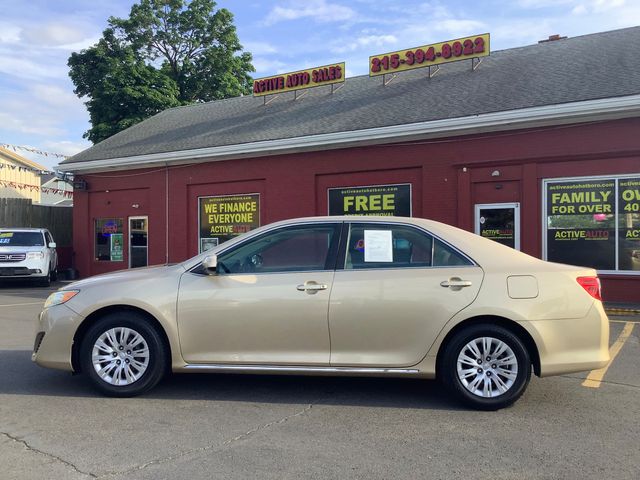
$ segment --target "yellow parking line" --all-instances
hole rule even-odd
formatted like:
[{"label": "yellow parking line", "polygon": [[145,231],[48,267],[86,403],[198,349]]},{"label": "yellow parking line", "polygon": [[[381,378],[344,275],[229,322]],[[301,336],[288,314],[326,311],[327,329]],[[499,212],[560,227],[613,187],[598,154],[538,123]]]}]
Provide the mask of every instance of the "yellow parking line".
[{"label": "yellow parking line", "polygon": [[44,304],[44,301],[39,301],[41,302],[22,303],[14,304],[0,304],[0,307],[11,307],[27,305],[37,305]]},{"label": "yellow parking line", "polygon": [[622,348],[624,344],[631,334],[635,325],[635,322],[625,322],[625,326],[613,345],[610,347],[610,362],[604,367],[600,369],[591,371],[586,379],[582,384],[582,386],[592,388],[599,388],[604,377],[609,367]]},{"label": "yellow parking line", "polygon": [[636,321],[630,320],[613,320],[609,319],[609,322],[612,323],[622,323],[626,324],[629,323],[636,324],[640,323],[640,320],[634,320]]}]

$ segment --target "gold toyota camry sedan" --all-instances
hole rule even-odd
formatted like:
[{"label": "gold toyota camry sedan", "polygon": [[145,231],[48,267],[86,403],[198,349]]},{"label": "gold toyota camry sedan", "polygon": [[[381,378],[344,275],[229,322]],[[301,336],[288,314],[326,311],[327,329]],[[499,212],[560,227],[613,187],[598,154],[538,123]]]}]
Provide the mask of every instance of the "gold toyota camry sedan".
[{"label": "gold toyota camry sedan", "polygon": [[593,269],[545,262],[452,226],[419,218],[375,217],[316,217],[284,221],[258,228],[180,264],[117,272],[89,278],[66,286],[49,297],[38,320],[32,359],[41,366],[84,373],[103,394],[121,397],[138,395],[154,387],[168,371],[413,377],[440,380],[458,398],[474,408],[492,410],[510,405],[524,393],[532,372],[541,377],[600,368],[607,365],[609,324],[601,302],[599,281]]}]

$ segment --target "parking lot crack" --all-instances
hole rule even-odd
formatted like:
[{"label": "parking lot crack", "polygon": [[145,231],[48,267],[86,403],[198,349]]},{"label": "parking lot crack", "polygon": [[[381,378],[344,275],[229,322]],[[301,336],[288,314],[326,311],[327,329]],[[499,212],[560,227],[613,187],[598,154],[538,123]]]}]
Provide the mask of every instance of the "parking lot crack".
[{"label": "parking lot crack", "polygon": [[309,412],[317,401],[314,401],[303,408],[291,414],[274,421],[257,426],[241,434],[220,443],[211,444],[177,453],[163,458],[155,459],[127,470],[118,472],[107,472],[95,477],[101,479],[118,476],[125,476],[145,469],[152,466],[164,464],[186,456],[200,453],[219,448],[223,448],[250,437],[258,432],[262,431],[274,426],[282,424],[294,418],[302,416]]},{"label": "parking lot crack", "polygon": [[262,430],[264,430],[276,425],[282,424],[288,421],[293,418],[304,415],[313,408],[313,404],[309,404],[303,409],[293,414],[284,417],[276,421],[271,422],[261,425],[233,438],[223,442],[222,446],[227,446],[244,439]]},{"label": "parking lot crack", "polygon": [[1,435],[7,438],[16,443],[21,445],[29,451],[46,457],[52,459],[65,465],[72,469],[76,472],[82,475],[86,476],[90,478],[96,478],[98,477],[94,474],[80,470],[77,466],[70,462],[60,457],[55,455],[36,448],[30,445],[24,440],[21,439],[6,432],[0,432],[0,436]]}]

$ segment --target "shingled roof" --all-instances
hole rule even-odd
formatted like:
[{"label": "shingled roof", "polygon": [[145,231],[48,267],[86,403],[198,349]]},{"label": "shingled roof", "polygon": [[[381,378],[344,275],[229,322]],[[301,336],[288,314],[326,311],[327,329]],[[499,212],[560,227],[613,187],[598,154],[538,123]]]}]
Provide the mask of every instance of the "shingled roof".
[{"label": "shingled roof", "polygon": [[347,78],[344,86],[332,94],[329,86],[315,88],[302,98],[294,101],[294,93],[285,93],[265,106],[263,98],[241,97],[169,109],[119,133],[62,162],[62,167],[75,163],[259,142],[434,121],[497,112],[640,94],[640,58],[634,46],[640,45],[640,26],[492,52],[474,72],[470,60],[444,65],[434,77],[428,78],[426,69],[404,72],[385,87],[381,77],[360,76]]}]

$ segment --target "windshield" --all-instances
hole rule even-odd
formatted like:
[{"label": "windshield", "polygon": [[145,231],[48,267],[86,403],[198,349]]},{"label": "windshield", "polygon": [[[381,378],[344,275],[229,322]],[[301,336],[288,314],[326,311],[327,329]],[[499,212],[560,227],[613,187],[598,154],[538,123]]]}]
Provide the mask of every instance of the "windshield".
[{"label": "windshield", "polygon": [[45,246],[44,239],[42,232],[0,232],[0,247],[5,246],[20,246],[24,247],[33,246]]}]

